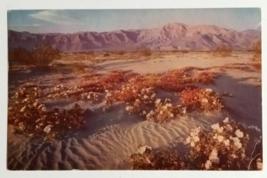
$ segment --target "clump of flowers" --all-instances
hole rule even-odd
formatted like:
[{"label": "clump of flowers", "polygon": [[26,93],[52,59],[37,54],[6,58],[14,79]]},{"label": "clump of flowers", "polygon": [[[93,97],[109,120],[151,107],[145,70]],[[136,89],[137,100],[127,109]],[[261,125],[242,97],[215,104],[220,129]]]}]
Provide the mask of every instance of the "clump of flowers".
[{"label": "clump of flowers", "polygon": [[[190,135],[185,139],[184,144],[187,145],[189,150],[185,153],[183,157],[179,157],[177,152],[165,149],[156,151],[152,149],[143,149],[144,151],[133,154],[130,159],[133,166],[132,169],[169,169],[167,170],[175,169],[179,170],[183,169],[194,170],[262,170],[262,145],[260,144],[255,145],[253,152],[248,157],[247,150],[247,145],[249,140],[249,136],[246,132],[246,129],[240,124],[235,122],[229,118],[225,118],[223,122],[211,125],[211,131],[205,130],[199,127],[192,129]],[[255,148],[259,146],[259,149]]]},{"label": "clump of flowers", "polygon": [[181,109],[183,109],[179,106],[175,106],[172,104],[170,99],[166,98],[163,103],[160,98],[155,101],[155,109],[150,111],[148,114],[144,113],[145,116],[147,120],[154,121],[159,123],[163,123],[170,120],[171,119],[173,119],[176,115],[181,113]]},{"label": "clump of flowers", "polygon": [[238,124],[226,117],[223,123],[218,123],[211,125],[212,132],[205,131],[199,128],[192,130],[189,137],[186,139],[185,143],[189,146],[191,150],[187,156],[190,163],[193,169],[216,170],[243,170],[247,169],[249,159],[246,155],[246,150],[247,144],[249,140],[249,135],[245,133],[245,128],[240,124]]},{"label": "clump of flowers", "polygon": [[63,136],[68,132],[74,130],[84,129],[85,125],[84,110],[80,108],[80,106],[76,104],[74,107],[68,110],[60,110],[57,108],[51,109],[53,110],[48,110],[44,104],[40,103],[39,98],[41,90],[36,87],[22,87],[24,88],[19,88],[14,97],[9,101],[8,116],[8,123],[14,125],[14,130],[20,133],[27,135],[31,137],[56,138]]},{"label": "clump of flowers", "polygon": [[218,77],[216,73],[212,72],[202,72],[198,74],[194,79],[194,81],[198,82],[199,83],[205,84],[207,85],[212,83],[212,84],[214,83],[214,79]]},{"label": "clump of flowers", "polygon": [[168,91],[172,91],[179,92],[186,88],[190,88],[194,86],[192,86],[193,81],[192,77],[188,76],[185,72],[184,70],[173,70],[169,71],[164,75],[161,77],[159,86],[160,88]]},{"label": "clump of flowers", "polygon": [[186,163],[182,160],[177,152],[170,152],[166,149],[163,150],[158,152],[154,151],[151,147],[147,146],[139,146],[138,151],[130,157],[130,161],[132,165],[132,169],[135,170],[180,170],[187,169],[187,167]]},{"label": "clump of flowers", "polygon": [[181,92],[180,96],[181,102],[181,103],[189,109],[193,110],[198,109],[200,109],[206,111],[219,110],[224,107],[223,106],[222,102],[218,94],[216,93],[211,89],[204,89],[197,88],[193,89],[187,89]]}]

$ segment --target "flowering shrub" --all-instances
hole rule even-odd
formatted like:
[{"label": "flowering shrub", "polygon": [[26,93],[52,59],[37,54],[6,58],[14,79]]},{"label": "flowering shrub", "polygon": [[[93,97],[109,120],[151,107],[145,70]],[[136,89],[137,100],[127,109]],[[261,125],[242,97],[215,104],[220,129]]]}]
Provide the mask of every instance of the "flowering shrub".
[{"label": "flowering shrub", "polygon": [[197,83],[207,84],[205,85],[209,84],[214,83],[214,79],[217,78],[217,74],[213,72],[202,72],[198,74],[194,79],[194,81],[199,82]]},{"label": "flowering shrub", "polygon": [[223,106],[222,102],[220,98],[217,93],[216,93],[211,89],[204,89],[196,88],[194,89],[187,89],[181,92],[180,96],[181,102],[181,103],[189,109],[193,110],[196,109],[200,109],[205,111],[220,110]]},{"label": "flowering shrub", "polygon": [[164,75],[161,77],[160,82],[160,88],[169,91],[173,91],[177,92],[181,91],[186,88],[192,88],[193,79],[191,77],[187,76],[183,70],[173,70],[169,71]]},{"label": "flowering shrub", "polygon": [[[75,85],[74,87],[68,87],[70,88],[65,87],[62,84],[55,86],[53,89],[48,92],[47,97],[48,98],[52,99],[63,98],[68,99],[66,98],[82,99],[86,99],[95,101],[99,101],[99,92],[90,91],[90,88],[83,87]],[[89,92],[88,90],[89,88]]]},{"label": "flowering shrub", "polygon": [[18,89],[12,101],[9,102],[8,115],[8,122],[14,126],[14,130],[20,133],[26,134],[31,137],[36,137],[55,138],[63,136],[71,130],[81,129],[85,128],[85,121],[84,114],[85,114],[84,110],[80,108],[80,106],[76,104],[74,107],[68,110],[60,110],[57,108],[53,108],[52,110],[48,110],[45,106],[39,102],[38,98],[40,95],[41,90],[36,87],[23,87]]},{"label": "flowering shrub", "polygon": [[[132,169],[176,169],[205,170],[258,170],[262,169],[262,152],[255,153],[255,148],[250,157],[246,154],[247,145],[249,140],[249,136],[246,132],[246,129],[241,125],[228,118],[225,118],[224,122],[211,125],[212,131],[204,130],[200,128],[193,129],[188,137],[186,138],[184,143],[188,146],[188,150],[184,157],[179,157],[177,152],[173,152],[165,150],[156,152],[153,152],[153,149],[149,147],[143,147],[139,148],[138,152],[134,154],[129,158],[133,166]],[[257,154],[253,157],[251,156]]]},{"label": "flowering shrub", "polygon": [[180,114],[182,110],[181,106],[173,106],[170,99],[167,98],[163,103],[160,98],[155,101],[155,109],[150,111],[148,114],[144,113],[144,116],[145,114],[147,120],[151,120],[156,122],[161,123],[168,121],[173,118],[178,114]]},{"label": "flowering shrub", "polygon": [[171,170],[178,170],[187,169],[186,165],[179,156],[177,152],[170,152],[164,149],[163,151],[157,152],[153,152],[152,148],[147,146],[143,146],[138,148],[138,150],[135,154],[131,155],[130,160],[132,164],[132,169],[137,170],[162,170],[166,169]]}]

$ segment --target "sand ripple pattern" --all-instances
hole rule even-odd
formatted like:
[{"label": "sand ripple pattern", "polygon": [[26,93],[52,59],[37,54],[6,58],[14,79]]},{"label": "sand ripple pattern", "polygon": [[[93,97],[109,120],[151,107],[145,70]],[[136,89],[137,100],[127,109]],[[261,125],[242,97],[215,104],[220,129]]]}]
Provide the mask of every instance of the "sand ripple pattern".
[{"label": "sand ripple pattern", "polygon": [[[138,145],[143,144],[156,148],[158,148],[176,143],[182,142],[189,133],[191,129],[196,127],[196,126],[207,127],[211,124],[223,118],[222,114],[217,113],[209,115],[205,115],[194,117],[188,117],[178,118],[165,124],[158,124],[153,122],[143,121],[140,118],[127,114],[122,110],[117,113],[116,118],[113,113],[112,113],[102,118],[96,119],[99,122],[104,122],[98,125],[91,122],[88,128],[88,131],[84,131],[70,138],[52,143],[35,143],[24,137],[15,135],[9,129],[8,156],[8,169],[15,170],[19,169],[36,170],[60,170],[79,169],[83,170],[98,169],[128,169],[131,167],[127,162],[127,158],[137,150]],[[109,117],[114,119],[108,119]]]}]

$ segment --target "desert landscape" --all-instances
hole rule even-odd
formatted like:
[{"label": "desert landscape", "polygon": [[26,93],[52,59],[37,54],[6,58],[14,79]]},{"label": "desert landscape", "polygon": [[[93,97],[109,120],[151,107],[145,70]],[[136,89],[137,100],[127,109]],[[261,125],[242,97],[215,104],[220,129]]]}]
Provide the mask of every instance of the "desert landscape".
[{"label": "desert landscape", "polygon": [[158,28],[131,30],[122,30],[106,32],[44,33],[19,32],[12,30],[8,31],[9,62],[8,138],[7,169],[12,170],[127,170],[131,169],[160,170],[262,170],[262,120],[261,28],[238,31],[212,25],[189,25],[182,23],[170,23]]}]

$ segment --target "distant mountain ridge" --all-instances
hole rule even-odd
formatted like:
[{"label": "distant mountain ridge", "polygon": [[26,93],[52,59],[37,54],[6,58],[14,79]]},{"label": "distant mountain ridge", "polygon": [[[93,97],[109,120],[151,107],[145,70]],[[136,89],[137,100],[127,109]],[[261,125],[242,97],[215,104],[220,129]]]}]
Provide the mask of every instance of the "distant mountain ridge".
[{"label": "distant mountain ridge", "polygon": [[66,52],[77,51],[100,50],[134,50],[143,47],[148,47],[153,50],[164,51],[177,50],[200,51],[212,51],[219,45],[222,43],[227,43],[231,45],[234,50],[248,50],[257,41],[261,39],[261,29],[251,29],[243,31],[237,31],[212,25],[189,25],[181,23],[171,23],[158,28],[135,30],[121,30],[106,32],[81,32],[69,34],[57,33],[51,33],[35,34],[27,32],[18,32],[10,30],[8,32],[8,45],[10,50],[11,50],[17,47],[23,47],[27,49],[32,49],[37,45],[43,43],[49,43],[54,47]]}]

